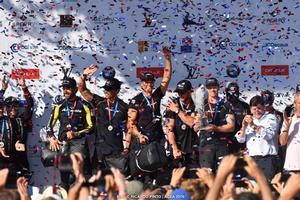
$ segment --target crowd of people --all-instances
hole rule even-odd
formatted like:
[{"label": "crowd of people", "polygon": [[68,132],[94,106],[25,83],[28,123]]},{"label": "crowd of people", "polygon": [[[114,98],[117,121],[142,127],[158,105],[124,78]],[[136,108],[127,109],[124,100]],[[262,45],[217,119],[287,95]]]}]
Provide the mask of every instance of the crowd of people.
[{"label": "crowd of people", "polygon": [[[51,186],[52,195],[42,196],[43,199],[176,199],[209,200],[218,199],[295,199],[300,191],[300,159],[297,155],[299,149],[300,133],[299,127],[300,107],[300,85],[296,86],[294,103],[287,106],[283,113],[272,107],[275,99],[273,91],[263,90],[260,95],[253,96],[248,104],[240,99],[240,88],[236,82],[227,82],[222,98],[219,81],[211,76],[200,87],[194,88],[189,80],[182,80],[177,83],[175,91],[177,95],[169,99],[165,112],[161,113],[161,102],[167,91],[172,74],[171,53],[167,48],[163,52],[166,61],[163,76],[159,86],[155,88],[156,76],[151,72],[144,72],[141,76],[141,92],[130,99],[128,104],[117,96],[123,84],[115,76],[114,70],[108,66],[103,73],[105,80],[103,97],[87,89],[86,80],[99,69],[96,65],[89,66],[81,73],[78,84],[65,70],[61,86],[64,95],[55,104],[47,128],[47,141],[42,152],[42,161],[45,166],[54,166],[60,170],[61,184]],[[27,136],[32,130],[33,100],[24,79],[18,79],[18,85],[22,88],[25,102],[13,97],[4,97],[8,84],[4,75],[0,95],[0,125],[1,129],[0,146],[0,199],[31,199],[27,189],[32,174],[27,160],[26,148]],[[55,129],[57,122],[59,129]],[[77,96],[78,91],[82,96]]]}]

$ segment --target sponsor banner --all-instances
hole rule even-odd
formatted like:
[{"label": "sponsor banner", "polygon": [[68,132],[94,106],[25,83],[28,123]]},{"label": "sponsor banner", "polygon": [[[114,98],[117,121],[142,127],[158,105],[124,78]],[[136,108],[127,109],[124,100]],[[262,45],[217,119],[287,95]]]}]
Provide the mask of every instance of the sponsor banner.
[{"label": "sponsor banner", "polygon": [[266,42],[268,43],[263,43],[262,46],[262,50],[267,49],[274,49],[283,48],[287,48],[289,46],[288,43],[284,43],[270,42]]},{"label": "sponsor banner", "polygon": [[288,76],[289,74],[289,66],[287,65],[262,65],[261,68],[261,75],[266,76]]},{"label": "sponsor banner", "polygon": [[154,74],[155,78],[163,77],[164,69],[164,67],[138,67],[136,70],[136,77],[139,78],[140,78],[141,75],[145,72],[152,72]]},{"label": "sponsor banner", "polygon": [[12,79],[24,78],[25,79],[40,79],[40,70],[38,69],[12,69],[11,75]]},{"label": "sponsor banner", "polygon": [[15,43],[11,45],[10,48],[13,53],[16,53],[20,51],[21,50],[34,50],[38,49],[38,45],[26,44],[19,43]]},{"label": "sponsor banner", "polygon": [[286,18],[284,17],[276,18],[278,17],[274,17],[270,18],[263,18],[262,20],[262,24],[273,25],[277,25],[284,24],[286,22]]}]

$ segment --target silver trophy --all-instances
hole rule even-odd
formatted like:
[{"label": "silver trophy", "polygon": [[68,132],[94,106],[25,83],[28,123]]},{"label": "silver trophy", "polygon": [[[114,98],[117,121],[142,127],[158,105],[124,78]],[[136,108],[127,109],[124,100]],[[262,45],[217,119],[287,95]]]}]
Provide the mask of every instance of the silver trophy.
[{"label": "silver trophy", "polygon": [[209,124],[208,118],[205,114],[201,116],[201,122],[200,120],[201,125],[201,129],[199,130],[206,130],[206,129]]}]

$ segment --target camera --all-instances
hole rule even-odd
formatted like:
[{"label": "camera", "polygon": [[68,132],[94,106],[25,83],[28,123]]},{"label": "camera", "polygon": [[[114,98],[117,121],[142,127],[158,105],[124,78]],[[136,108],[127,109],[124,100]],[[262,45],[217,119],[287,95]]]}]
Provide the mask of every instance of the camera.
[{"label": "camera", "polygon": [[236,162],[235,167],[237,169],[244,169],[244,168],[247,164],[244,159],[243,156],[238,156],[238,158]]},{"label": "camera", "polygon": [[234,182],[237,187],[244,187],[245,185],[245,183],[241,180],[242,178],[247,176],[247,173],[244,168],[247,164],[243,158],[243,156],[238,156],[238,158],[235,165],[234,175],[233,180],[234,178]]},{"label": "camera", "polygon": [[16,173],[18,178],[20,177],[24,177],[28,182],[30,180],[33,174],[32,172],[27,169],[22,169],[18,171],[16,171]]}]

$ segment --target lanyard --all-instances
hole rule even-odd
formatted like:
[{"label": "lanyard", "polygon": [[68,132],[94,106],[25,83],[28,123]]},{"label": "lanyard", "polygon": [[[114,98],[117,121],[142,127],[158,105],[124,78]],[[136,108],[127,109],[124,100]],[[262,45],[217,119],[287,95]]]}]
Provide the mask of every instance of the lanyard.
[{"label": "lanyard", "polygon": [[179,100],[180,105],[182,110],[185,111],[187,111],[190,103],[186,106],[186,109],[183,103]]},{"label": "lanyard", "polygon": [[69,106],[67,101],[66,100],[67,114],[70,122],[71,124],[74,116],[74,112],[77,104],[77,100],[75,100],[74,104],[73,102],[73,106],[71,110],[71,112]]},{"label": "lanyard", "polygon": [[215,121],[217,116],[217,112],[219,105],[220,104],[222,99],[218,97],[217,103],[214,109],[214,112],[213,110],[210,102],[208,102],[209,106],[209,108],[212,121],[213,119],[213,124]]},{"label": "lanyard", "polygon": [[2,121],[1,134],[1,139],[0,140],[3,141],[4,140],[5,128],[5,120],[3,117]]},{"label": "lanyard", "polygon": [[[118,103],[120,102],[117,101],[115,106],[112,110],[110,106],[110,102],[107,98],[108,115],[108,119],[110,123],[113,117],[114,119],[114,117],[116,113],[118,108]],[[111,117],[111,111],[113,111],[113,115]]]},{"label": "lanyard", "polygon": [[151,95],[151,104],[148,98],[143,94],[145,93],[142,93],[144,97],[144,98],[147,102],[147,106],[151,108],[152,110],[152,115],[154,119],[155,117],[154,109],[155,111],[155,105],[153,97]]}]

